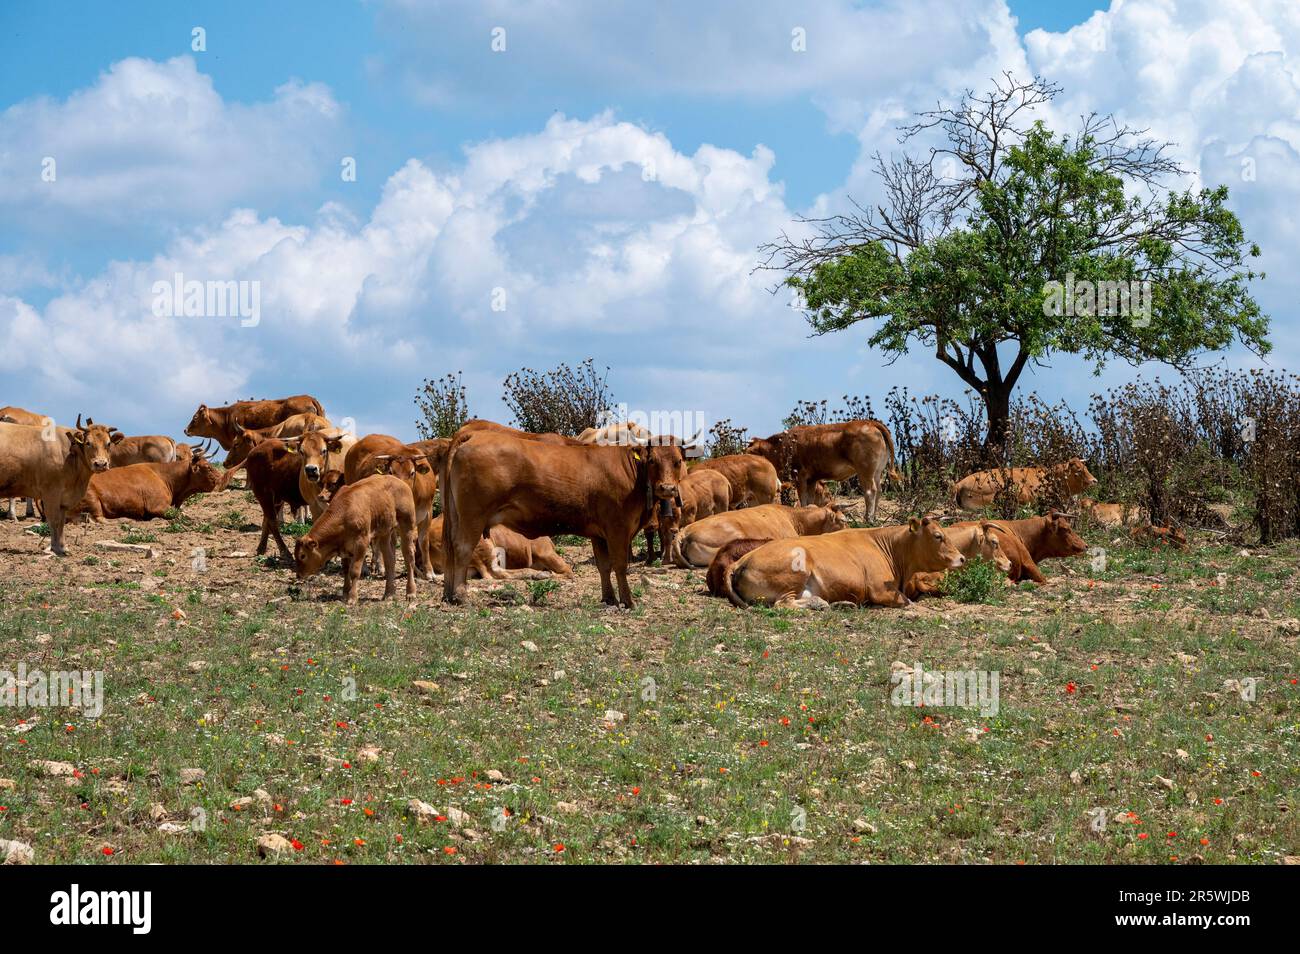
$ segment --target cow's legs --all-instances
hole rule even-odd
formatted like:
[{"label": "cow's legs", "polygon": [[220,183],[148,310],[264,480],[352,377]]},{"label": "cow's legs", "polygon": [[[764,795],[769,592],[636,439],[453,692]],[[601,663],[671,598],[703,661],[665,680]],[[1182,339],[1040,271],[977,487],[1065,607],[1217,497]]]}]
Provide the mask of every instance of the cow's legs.
[{"label": "cow's legs", "polygon": [[891,581],[887,583],[871,583],[867,585],[864,603],[870,605],[901,607],[907,606],[911,602],[904,593]]},{"label": "cow's legs", "polygon": [[800,506],[807,506],[813,502],[813,485],[815,481],[811,480],[805,475],[801,473],[796,475],[796,488]]},{"label": "cow's legs", "polygon": [[412,528],[400,526],[396,532],[399,536],[406,572],[406,595],[408,599],[414,599],[417,593],[414,571],[414,548],[411,538]]},{"label": "cow's legs", "polygon": [[4,518],[17,521],[17,498],[8,498],[8,509]]},{"label": "cow's legs", "polygon": [[628,562],[626,558],[627,547],[618,545],[613,541],[609,541],[607,547],[607,556],[618,582],[619,601],[629,608],[634,608],[634,603],[627,580],[627,570]]},{"label": "cow's legs", "polygon": [[379,540],[385,575],[385,586],[383,599],[390,599],[396,592],[395,580],[396,568],[396,553],[392,531],[379,534]]},{"label": "cow's legs", "polygon": [[343,586],[344,590],[344,601],[346,605],[356,605],[358,601],[358,590],[361,568],[365,558],[365,549],[364,547],[347,562]]},{"label": "cow's legs", "polygon": [[882,472],[869,472],[859,470],[857,474],[863,492],[864,502],[864,516],[867,523],[875,523],[878,502],[882,483]]},{"label": "cow's legs", "polygon": [[33,518],[36,516],[35,501],[31,496],[26,499],[26,510],[25,514],[26,518]]},{"label": "cow's legs", "polygon": [[[594,555],[601,578],[602,602],[611,605],[615,605],[615,597],[610,575],[611,565],[610,545],[603,539],[594,536],[591,540]],[[622,565],[626,568],[627,560],[627,545],[621,548]]]},{"label": "cow's legs", "polygon": [[51,552],[56,555],[62,556],[66,555],[63,538],[66,514],[61,501],[52,499],[42,499],[43,507],[51,534]]},{"label": "cow's legs", "polygon": [[484,520],[467,519],[468,515],[462,514],[456,522],[456,539],[449,539],[448,534],[449,522],[444,522],[444,601],[451,603],[462,602],[466,594],[468,574],[472,563],[474,550],[483,531]]},{"label": "cow's legs", "polygon": [[423,518],[417,523],[417,536],[414,548],[418,554],[424,580],[431,581],[435,579],[429,548],[428,533],[432,518],[432,509],[424,513]]}]

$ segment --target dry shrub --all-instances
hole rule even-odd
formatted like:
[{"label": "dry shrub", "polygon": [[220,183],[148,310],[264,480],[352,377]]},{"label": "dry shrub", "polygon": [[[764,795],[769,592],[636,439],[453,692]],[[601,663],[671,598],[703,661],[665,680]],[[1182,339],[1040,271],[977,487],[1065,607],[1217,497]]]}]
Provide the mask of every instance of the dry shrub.
[{"label": "dry shrub", "polygon": [[709,438],[707,444],[709,457],[716,458],[729,455],[742,453],[748,445],[747,429],[734,426],[729,418],[714,424],[709,430]]},{"label": "dry shrub", "polygon": [[427,379],[414,399],[422,417],[415,422],[421,439],[449,438],[471,417],[467,401],[466,391],[461,378],[461,373],[457,372],[436,380]]},{"label": "dry shrub", "polygon": [[552,432],[574,437],[586,428],[596,426],[604,413],[613,409],[614,402],[607,384],[608,366],[603,376],[595,369],[593,359],[587,358],[575,370],[565,363],[551,371],[542,373],[526,368],[508,375],[504,382],[503,401],[512,412],[514,426],[536,433]]}]

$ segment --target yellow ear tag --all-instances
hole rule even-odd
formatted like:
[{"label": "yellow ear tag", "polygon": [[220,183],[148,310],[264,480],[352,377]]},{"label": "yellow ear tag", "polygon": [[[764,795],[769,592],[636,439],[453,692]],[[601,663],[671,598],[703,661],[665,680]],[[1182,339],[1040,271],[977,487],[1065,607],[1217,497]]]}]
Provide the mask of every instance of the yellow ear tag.
[{"label": "yellow ear tag", "polygon": [[634,451],[633,457],[637,461],[642,461],[642,455],[638,452]]}]

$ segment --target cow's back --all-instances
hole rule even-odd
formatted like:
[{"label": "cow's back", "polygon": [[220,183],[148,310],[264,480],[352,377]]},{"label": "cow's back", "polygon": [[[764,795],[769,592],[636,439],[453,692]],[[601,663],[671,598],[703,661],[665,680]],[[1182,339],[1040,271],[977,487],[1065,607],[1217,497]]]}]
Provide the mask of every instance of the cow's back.
[{"label": "cow's back", "polygon": [[0,422],[0,496],[18,496],[41,497],[41,486],[62,479],[64,464],[70,449],[69,429],[57,428],[51,435],[43,427]]}]

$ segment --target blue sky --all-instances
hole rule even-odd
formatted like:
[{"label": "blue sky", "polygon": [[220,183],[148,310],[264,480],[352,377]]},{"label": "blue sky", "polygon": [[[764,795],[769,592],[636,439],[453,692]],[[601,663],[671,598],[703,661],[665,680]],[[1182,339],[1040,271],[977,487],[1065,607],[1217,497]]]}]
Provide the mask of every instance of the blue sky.
[{"label": "blue sky", "polygon": [[[770,432],[796,400],[867,393],[880,402],[890,385],[959,394],[956,378],[923,354],[886,366],[856,331],[809,341],[801,317],[765,291],[772,278],[752,273],[756,247],[801,213],[824,213],[873,194],[866,158],[897,147],[893,130],[905,116],[1005,70],[1048,75],[1066,88],[1048,120],[1066,123],[1085,110],[1113,111],[1175,142],[1193,175],[1228,183],[1248,231],[1278,267],[1257,292],[1274,319],[1279,363],[1287,367],[1294,292],[1285,266],[1295,235],[1285,216],[1300,182],[1293,48],[1300,34],[1284,3],[1044,2],[985,0],[663,3],[650,23],[642,5],[376,0],[366,3],[51,3],[0,7],[0,239],[0,331],[11,344],[0,359],[1,400],[67,418],[84,409],[127,430],[178,433],[197,402],[309,390],[362,429],[412,433],[411,399],[421,379],[463,369],[475,412],[501,418],[500,381],[509,370],[592,357],[609,366],[616,393],[635,408],[695,411]],[[152,283],[178,271],[200,280],[260,282],[260,323],[152,315]],[[1081,364],[1064,358],[1026,383],[1049,396],[1076,399],[1133,374],[1121,366],[1095,380]],[[807,51],[791,52],[791,29],[806,30]],[[191,50],[193,28],[206,30],[206,51]],[[57,161],[56,181],[39,178],[46,157]],[[490,49],[494,26],[505,29],[505,51]],[[340,178],[343,158],[355,159],[356,181]]]}]

